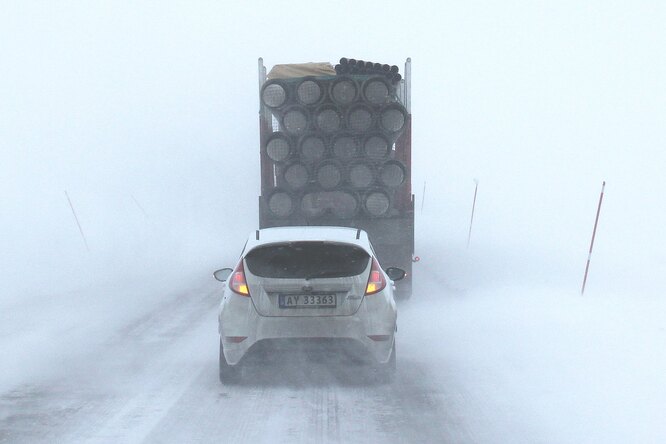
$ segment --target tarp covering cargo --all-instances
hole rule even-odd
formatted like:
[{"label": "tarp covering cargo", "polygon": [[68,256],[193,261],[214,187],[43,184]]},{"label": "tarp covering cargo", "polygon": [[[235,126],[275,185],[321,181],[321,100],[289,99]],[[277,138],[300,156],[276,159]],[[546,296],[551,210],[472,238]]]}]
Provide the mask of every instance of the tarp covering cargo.
[{"label": "tarp covering cargo", "polygon": [[331,63],[327,62],[320,62],[316,63],[312,62],[307,63],[295,64],[281,64],[275,65],[267,75],[267,79],[291,78],[295,78],[309,76],[333,76],[337,74]]}]

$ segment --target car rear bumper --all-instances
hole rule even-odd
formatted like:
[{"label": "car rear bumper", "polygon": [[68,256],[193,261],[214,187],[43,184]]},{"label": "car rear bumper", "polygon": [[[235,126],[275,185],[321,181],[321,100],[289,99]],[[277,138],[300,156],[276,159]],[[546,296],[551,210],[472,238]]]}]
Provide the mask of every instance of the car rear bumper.
[{"label": "car rear bumper", "polygon": [[[231,304],[223,304],[219,317],[219,330],[224,346],[224,355],[230,365],[236,365],[255,344],[263,342],[259,347],[270,349],[272,343],[277,348],[289,343],[298,344],[306,344],[314,350],[328,346],[331,342],[335,343],[335,347],[350,345],[349,349],[363,349],[367,358],[380,363],[386,363],[390,358],[396,327],[397,312],[394,304],[379,296],[373,300],[373,296],[364,300],[356,313],[348,316],[304,316],[272,317],[260,316],[256,311],[250,299],[238,297]],[[340,341],[322,341],[331,339]]]}]

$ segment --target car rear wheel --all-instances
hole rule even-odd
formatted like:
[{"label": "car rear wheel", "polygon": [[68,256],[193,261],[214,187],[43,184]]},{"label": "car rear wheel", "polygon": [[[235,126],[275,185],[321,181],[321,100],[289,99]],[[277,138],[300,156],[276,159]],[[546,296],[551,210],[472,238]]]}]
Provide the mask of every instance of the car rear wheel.
[{"label": "car rear wheel", "polygon": [[396,352],[396,345],[394,340],[390,358],[388,362],[376,365],[376,375],[378,380],[383,383],[389,383],[393,381],[395,377],[397,365],[396,364],[397,359]]},{"label": "car rear wheel", "polygon": [[225,384],[229,384],[238,383],[240,380],[242,375],[241,372],[240,364],[234,365],[233,366],[228,364],[224,356],[223,342],[220,339],[219,362],[219,377],[221,382]]}]

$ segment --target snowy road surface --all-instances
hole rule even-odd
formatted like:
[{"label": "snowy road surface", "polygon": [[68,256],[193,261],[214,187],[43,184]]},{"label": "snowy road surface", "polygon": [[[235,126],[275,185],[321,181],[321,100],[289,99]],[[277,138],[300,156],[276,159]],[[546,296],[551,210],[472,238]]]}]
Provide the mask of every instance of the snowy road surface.
[{"label": "snowy road surface", "polygon": [[[197,289],[171,294],[140,317],[128,318],[81,353],[51,366],[0,394],[0,442],[155,442],[304,442],[655,442],[666,432],[661,418],[666,392],[660,375],[666,374],[666,364],[658,345],[664,338],[663,326],[621,306],[602,309],[592,296],[586,299],[547,292],[535,293],[524,289],[458,290],[425,265],[429,279],[421,279],[413,299],[399,304],[398,373],[394,384],[378,384],[361,368],[335,368],[331,362],[311,362],[301,365],[278,364],[251,369],[241,385],[222,386],[217,378],[216,309],[220,294],[219,285],[211,280]],[[80,325],[82,335],[97,322],[89,318]],[[49,345],[65,353],[68,344],[56,341]]]},{"label": "snowy road surface", "polygon": [[214,284],[201,294],[182,294],[160,309],[118,332],[116,336],[62,376],[38,385],[27,385],[3,394],[1,399],[0,442],[250,442],[375,442],[382,440],[397,442],[409,436],[410,440],[441,441],[447,437],[465,440],[469,433],[456,414],[456,405],[463,394],[448,391],[437,385],[427,367],[410,353],[404,353],[396,384],[385,385],[374,382],[370,373],[361,368],[327,370],[331,362],[311,363],[306,367],[295,368],[278,364],[268,369],[252,369],[247,382],[240,385],[222,386],[217,377],[217,344],[215,312],[220,294]]},{"label": "snowy road surface", "polygon": [[312,362],[309,368],[299,370],[277,364],[271,369],[256,369],[245,384],[226,387],[221,385],[217,377],[215,314],[219,293],[214,287],[202,294],[182,295],[159,310],[118,332],[117,336],[88,357],[89,361],[65,375],[38,385],[27,385],[4,394],[1,399],[0,441],[7,442],[281,442],[398,441],[407,433],[412,439],[439,440],[447,436],[464,437],[466,432],[456,420],[455,410],[446,413],[442,399],[447,393],[437,388],[424,364],[407,357],[402,361],[397,384],[383,385],[373,382],[370,374],[361,368],[329,370]]}]

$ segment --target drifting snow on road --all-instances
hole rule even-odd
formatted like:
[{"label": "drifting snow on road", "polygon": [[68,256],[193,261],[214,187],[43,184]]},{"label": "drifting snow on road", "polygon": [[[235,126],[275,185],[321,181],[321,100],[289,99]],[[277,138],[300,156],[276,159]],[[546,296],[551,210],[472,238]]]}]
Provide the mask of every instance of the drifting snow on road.
[{"label": "drifting snow on road", "polygon": [[446,393],[435,384],[425,366],[406,351],[395,385],[375,382],[371,373],[361,366],[349,368],[336,367],[335,361],[284,364],[248,369],[244,383],[228,386],[220,385],[217,372],[215,316],[220,293],[218,285],[200,294],[180,295],[162,308],[119,331],[115,337],[69,368],[67,374],[38,384],[27,384],[5,393],[1,396],[0,442],[313,442],[363,442],[416,440],[439,441],[447,437],[457,437],[464,440],[465,432],[456,417],[456,407],[445,413],[441,399]]},{"label": "drifting snow on road", "polygon": [[[485,442],[650,442],[666,434],[660,414],[665,409],[666,391],[661,375],[666,374],[666,360],[657,344],[664,342],[664,328],[644,311],[656,313],[665,309],[660,301],[643,299],[640,306],[628,306],[621,299],[605,296],[605,306],[593,294],[583,300],[577,294],[517,287],[465,290],[422,262],[415,297],[399,304],[397,344],[398,370],[394,384],[377,383],[363,367],[336,365],[335,358],[318,361],[304,356],[302,362],[279,362],[250,368],[242,384],[220,385],[217,372],[216,312],[221,292],[218,283],[210,283],[197,290],[177,293],[138,320],[128,315],[126,324],[85,354],[57,368],[45,368],[43,374],[0,395],[0,442]],[[80,319],[82,334],[94,324],[88,319]]]}]

